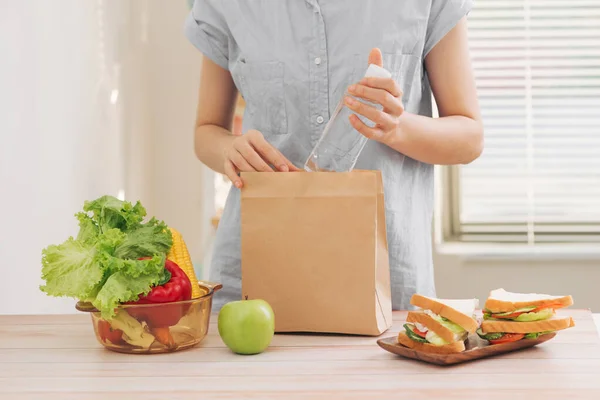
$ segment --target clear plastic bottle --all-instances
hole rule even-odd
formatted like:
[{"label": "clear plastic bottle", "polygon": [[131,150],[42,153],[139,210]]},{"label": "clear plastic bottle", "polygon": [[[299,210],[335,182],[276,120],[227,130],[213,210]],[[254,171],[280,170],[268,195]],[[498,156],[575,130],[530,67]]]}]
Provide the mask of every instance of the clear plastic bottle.
[{"label": "clear plastic bottle", "polygon": [[[360,154],[368,139],[354,129],[349,120],[349,116],[354,112],[345,106],[342,98],[337,106],[335,111],[325,127],[323,132],[319,140],[312,151],[304,166],[305,170],[311,172],[321,171],[348,172],[354,168]],[[373,64],[370,64],[364,76],[367,77],[378,77],[389,78],[392,76],[388,70]],[[361,102],[375,107],[381,110],[382,106],[351,96]],[[372,127],[376,124],[359,115],[357,116],[368,126]]]}]

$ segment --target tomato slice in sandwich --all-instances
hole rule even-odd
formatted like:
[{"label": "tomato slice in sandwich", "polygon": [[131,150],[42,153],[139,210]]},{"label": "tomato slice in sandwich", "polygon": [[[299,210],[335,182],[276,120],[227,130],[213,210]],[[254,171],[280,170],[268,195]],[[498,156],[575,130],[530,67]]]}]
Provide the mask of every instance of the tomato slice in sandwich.
[{"label": "tomato slice in sandwich", "polygon": [[513,342],[523,339],[525,335],[524,334],[510,333],[505,333],[501,338],[494,340],[490,340],[488,341],[492,344],[499,344]]},{"label": "tomato slice in sandwich", "polygon": [[416,326],[413,328],[413,332],[418,335],[424,338],[426,338],[426,332],[420,331]]}]

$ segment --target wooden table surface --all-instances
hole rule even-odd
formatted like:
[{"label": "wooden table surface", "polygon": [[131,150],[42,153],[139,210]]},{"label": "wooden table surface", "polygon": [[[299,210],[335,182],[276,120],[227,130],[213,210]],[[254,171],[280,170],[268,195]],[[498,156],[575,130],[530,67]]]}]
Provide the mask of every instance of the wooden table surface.
[{"label": "wooden table surface", "polygon": [[[304,399],[308,398],[339,399],[387,399],[399,397],[415,399],[562,399],[600,399],[600,342],[597,329],[588,310],[563,310],[562,314],[573,315],[577,327],[559,333],[555,339],[538,347],[497,357],[449,367],[439,367],[401,358],[384,351],[376,345],[376,338],[329,335],[276,335],[270,348],[264,353],[253,356],[240,356],[232,353],[224,346],[217,333],[215,315],[211,319],[210,333],[201,344],[190,350],[164,355],[125,355],[107,351],[96,342],[88,315],[38,316],[0,316],[0,399],[78,399],[160,399]],[[402,328],[405,312],[395,312],[393,328],[380,337],[394,336]]]}]

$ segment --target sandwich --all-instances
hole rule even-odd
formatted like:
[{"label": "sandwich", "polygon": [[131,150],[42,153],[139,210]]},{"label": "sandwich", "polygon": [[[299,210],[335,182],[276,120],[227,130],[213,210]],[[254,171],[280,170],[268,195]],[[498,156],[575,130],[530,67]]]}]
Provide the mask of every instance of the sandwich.
[{"label": "sandwich", "polygon": [[555,310],[573,305],[573,300],[571,296],[553,296],[545,294],[529,293],[518,293],[508,292],[503,289],[492,290],[483,308],[483,320],[480,327],[477,331],[477,335],[493,344],[498,344],[512,342],[524,339],[536,339],[543,335],[575,326],[571,317],[557,317]]},{"label": "sandwich", "polygon": [[419,309],[408,313],[407,320],[404,326],[405,331],[401,331],[398,336],[398,343],[410,348],[424,352],[442,354],[458,353],[465,350],[465,341],[469,333],[474,333],[478,327],[478,322],[474,316],[474,312],[480,302],[476,299],[437,299],[416,294],[411,297],[411,304]]}]

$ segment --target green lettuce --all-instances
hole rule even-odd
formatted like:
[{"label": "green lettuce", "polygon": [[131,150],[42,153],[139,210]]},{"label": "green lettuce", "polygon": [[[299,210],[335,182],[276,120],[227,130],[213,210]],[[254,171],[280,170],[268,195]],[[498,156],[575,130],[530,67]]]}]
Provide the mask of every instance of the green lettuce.
[{"label": "green lettuce", "polygon": [[[476,332],[480,338],[490,341],[491,340],[497,340],[501,338],[506,334],[504,333],[497,332],[484,334],[481,329],[480,327]],[[547,331],[543,332],[536,332],[528,333],[524,335],[524,339],[536,339],[541,336],[547,334],[552,333],[552,331]]]},{"label": "green lettuce", "polygon": [[78,298],[85,301],[93,297],[97,293],[104,277],[105,266],[99,260],[99,256],[95,247],[76,240],[71,237],[61,244],[48,246],[42,253],[42,278],[46,283],[39,288],[44,292],[50,295],[58,297],[62,296]]},{"label": "green lettuce", "polygon": [[544,335],[554,332],[552,331],[544,331],[546,332],[541,332],[529,333],[525,334],[524,338],[527,339],[536,339],[541,336]]},{"label": "green lettuce", "polygon": [[118,264],[116,271],[110,275],[91,303],[101,312],[104,319],[111,319],[115,314],[115,308],[121,303],[129,302],[138,300],[140,295],[144,295],[148,293],[152,287],[158,285],[163,279],[165,272],[164,264],[165,260],[164,256],[156,256],[152,258],[144,260],[125,260],[121,262],[113,256],[112,260],[114,264]]},{"label": "green lettuce", "polygon": [[96,200],[84,202],[84,211],[77,214],[80,228],[78,240],[94,243],[102,234],[115,230],[124,233],[124,238],[118,245],[114,253],[116,257],[126,259],[135,259],[143,257],[150,257],[156,254],[166,254],[172,246],[172,234],[165,223],[154,218],[143,224],[143,220],[146,215],[146,209],[138,202],[134,205],[129,202],[122,201],[110,196],[103,196]]},{"label": "green lettuce", "polygon": [[71,237],[61,244],[47,246],[42,252],[42,278],[45,283],[39,288],[48,295],[58,297],[69,297],[92,303],[102,314],[105,319],[111,319],[115,314],[115,308],[121,303],[136,301],[141,294],[146,294],[155,286],[162,284],[168,280],[168,272],[164,267],[166,256],[172,245],[172,235],[166,224],[153,218],[143,223],[146,212],[141,204],[122,201],[111,196],[104,196],[92,201],[86,201],[82,212],[75,214],[79,222],[79,232],[75,238]]},{"label": "green lettuce", "polygon": [[115,250],[115,256],[120,258],[133,259],[150,256],[154,254],[160,254],[167,253],[172,246],[173,241],[171,233],[167,226],[164,222],[152,219],[145,224],[138,225],[136,229],[128,231],[124,240]]},{"label": "green lettuce", "polygon": [[120,200],[112,196],[103,196],[95,200],[85,202],[83,209],[86,213],[92,213],[92,218],[94,222],[99,228],[101,232],[114,228],[124,231],[135,229],[143,220],[146,215],[146,211],[139,201],[134,205],[129,202]]},{"label": "green lettuce", "polygon": [[88,214],[83,212],[80,212],[75,215],[79,221],[79,232],[77,236],[78,241],[90,244],[94,244],[98,239],[100,235],[99,228],[94,221]]},{"label": "green lettuce", "polygon": [[476,331],[477,335],[481,338],[485,340],[497,340],[504,336],[504,333],[499,332],[487,333],[488,334],[483,333],[482,329],[478,328]]}]

